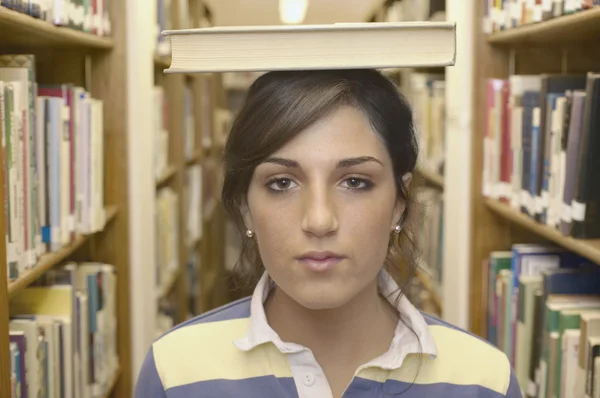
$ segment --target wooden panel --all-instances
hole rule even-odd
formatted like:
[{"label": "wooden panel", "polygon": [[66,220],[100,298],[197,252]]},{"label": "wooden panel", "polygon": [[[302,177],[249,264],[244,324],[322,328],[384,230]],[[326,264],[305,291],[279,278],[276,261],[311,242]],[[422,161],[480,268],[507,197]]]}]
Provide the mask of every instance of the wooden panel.
[{"label": "wooden panel", "polygon": [[[11,380],[10,376],[11,372],[10,365],[9,330],[9,313],[7,285],[7,271],[6,239],[0,239],[0,264],[2,264],[2,268],[0,271],[0,359],[0,397],[11,397]],[[1,236],[6,236],[6,225],[5,212],[0,210],[0,232]],[[0,173],[0,187],[4,187],[4,173]],[[0,150],[0,164],[3,164],[3,154]]]},{"label": "wooden panel", "polygon": [[112,51],[106,54],[98,54],[92,57],[90,66],[91,82],[91,92],[94,97],[102,98],[104,102],[104,176],[105,203],[117,205],[119,209],[119,214],[111,225],[101,234],[94,238],[95,260],[115,265],[117,272],[117,321],[118,353],[120,365],[123,371],[113,391],[112,397],[132,397],[130,314],[129,230],[128,183],[129,179],[128,158],[128,134],[127,127],[128,113],[126,89],[127,85],[127,38],[126,25],[127,7],[124,1],[110,0],[109,7],[114,45]]},{"label": "wooden panel", "polygon": [[482,190],[483,148],[483,139],[486,129],[486,108],[487,88],[486,79],[493,77],[507,78],[509,67],[508,52],[492,48],[487,44],[483,35],[479,33],[481,28],[480,23],[483,17],[482,2],[476,2],[476,9],[474,21],[475,26],[474,45],[475,50],[474,59],[478,60],[476,69],[474,67],[473,100],[474,107],[473,114],[473,121],[471,167],[472,172],[471,193],[472,208],[471,219],[471,243],[469,309],[469,316],[470,330],[476,334],[483,335],[482,325],[487,309],[486,303],[482,302],[483,276],[483,268],[484,261],[489,255],[490,251],[508,247],[510,240],[510,233],[506,223],[500,222],[483,203]]},{"label": "wooden panel", "polygon": [[[593,36],[597,37],[600,33],[600,7],[573,14],[563,16],[543,22],[535,23],[491,34],[487,39],[489,43],[501,45],[516,43],[531,45],[543,43],[548,44],[554,44],[562,42],[579,42]],[[476,36],[482,36],[480,24],[481,19],[477,19],[477,25]]]},{"label": "wooden panel", "polygon": [[[6,8],[0,5],[0,36],[4,45],[13,45],[22,48],[45,47],[84,47],[89,49],[104,50],[112,49],[114,43],[112,39],[107,37],[103,37],[62,27],[57,27],[52,24]],[[115,14],[111,14],[114,23]]]}]

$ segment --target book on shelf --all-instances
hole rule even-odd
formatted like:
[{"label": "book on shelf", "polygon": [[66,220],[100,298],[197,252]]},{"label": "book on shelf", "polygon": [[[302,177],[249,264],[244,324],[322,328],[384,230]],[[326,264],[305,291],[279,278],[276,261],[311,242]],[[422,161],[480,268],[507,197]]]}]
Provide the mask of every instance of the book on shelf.
[{"label": "book on shelf", "polygon": [[409,101],[413,109],[415,126],[419,143],[419,167],[440,175],[444,175],[445,145],[445,77],[443,73],[432,73],[410,72],[406,78],[402,77],[402,81],[407,80],[406,84],[400,82],[400,88]]},{"label": "book on shelf", "polygon": [[590,73],[576,75],[515,75],[505,79],[489,79],[487,93],[487,127],[484,138],[483,195],[503,202],[539,222],[575,238],[590,239],[600,238],[600,185],[594,178],[595,173],[600,167],[600,137],[596,133],[600,128],[600,74]]},{"label": "book on shelf", "polygon": [[202,148],[206,150],[210,149],[213,143],[212,137],[213,119],[213,108],[214,106],[212,92],[213,94],[213,80],[209,78],[204,78],[200,80],[200,101],[201,107],[200,111],[201,129],[201,140]]},{"label": "book on shelf", "polygon": [[[416,199],[418,219],[414,223],[419,226],[415,239],[419,247],[424,249],[418,259],[418,266],[421,277],[414,276],[411,284],[405,294],[417,308],[435,315],[441,315],[439,299],[441,295],[441,284],[443,273],[443,225],[444,215],[443,192],[438,189],[423,187],[417,190]],[[427,284],[422,282],[428,280]]]},{"label": "book on shelf", "polygon": [[160,33],[163,31],[172,29],[171,12],[171,4],[173,0],[156,0],[156,7],[157,11],[156,16],[157,17],[155,29],[156,34],[155,53],[160,56],[167,56],[170,54],[171,50],[170,42]]},{"label": "book on shelf", "polygon": [[155,178],[159,180],[169,166],[168,152],[169,154],[168,114],[169,110],[165,92],[163,87],[156,85],[153,90],[153,103],[154,107],[153,118],[154,132],[153,136],[154,140],[154,164]]},{"label": "book on shelf", "polygon": [[414,21],[420,21],[439,20],[438,16],[441,15],[439,18],[445,18],[445,0],[402,0],[400,1],[396,1],[388,2],[389,6],[385,10],[385,15],[384,20],[387,22]]},{"label": "book on shelf", "polygon": [[177,193],[170,187],[161,188],[157,193],[156,200],[155,218],[156,222],[156,243],[155,247],[156,263],[156,281],[159,292],[165,293],[165,289],[168,289],[174,278],[179,270],[180,265],[179,242],[180,237],[179,228],[179,198]]},{"label": "book on shelf", "polygon": [[455,24],[447,22],[399,22],[395,23],[341,23],[320,25],[216,27],[189,29],[167,30],[162,33],[170,39],[172,54],[170,67],[164,72],[175,73],[254,71],[303,69],[376,68],[414,67],[427,66],[452,66],[455,61]]},{"label": "book on shelf", "polygon": [[584,11],[600,5],[600,0],[540,0],[536,1],[524,0],[506,0],[502,1],[488,0],[482,0],[484,5],[484,12],[483,29],[485,33],[492,33],[534,23],[545,21],[562,16]]},{"label": "book on shelf", "polygon": [[98,398],[106,395],[118,371],[119,361],[116,342],[117,336],[116,313],[116,287],[117,279],[115,269],[112,265],[100,263],[68,263],[49,271],[34,284],[18,292],[10,301],[9,335],[11,348],[11,376],[13,380],[13,396],[30,397]]},{"label": "book on shelf", "polygon": [[33,55],[18,54],[14,55],[0,55],[0,130],[2,142],[6,230],[8,279],[12,280],[33,267],[44,253],[57,250],[73,241],[77,234],[89,234],[103,229],[105,221],[104,202],[103,101],[94,98],[84,89],[73,84],[39,85],[35,78],[35,59]]},{"label": "book on shelf", "polygon": [[184,88],[184,99],[183,103],[184,123],[184,155],[186,160],[191,160],[196,155],[195,150],[196,146],[195,131],[195,116],[193,111],[194,107],[194,99],[190,85],[186,84]]},{"label": "book on shelf", "polygon": [[202,214],[203,204],[203,195],[202,191],[203,183],[203,170],[199,163],[186,167],[185,174],[184,194],[185,204],[186,235],[185,238],[187,247],[191,247],[202,238],[203,230],[203,218]]},{"label": "book on shelf", "polygon": [[108,7],[108,0],[55,0],[51,1],[45,0],[0,0],[0,6],[22,13],[58,26],[62,26],[101,36],[110,36],[112,28]]},{"label": "book on shelf", "polygon": [[185,280],[186,284],[186,290],[189,294],[188,299],[188,307],[189,313],[185,316],[189,317],[197,315],[202,312],[201,299],[201,282],[200,277],[201,257],[197,248],[195,247],[187,250],[186,272],[186,276]]},{"label": "book on shelf", "polygon": [[595,359],[600,353],[592,349],[600,343],[600,266],[561,248],[548,245],[530,244],[514,244],[509,251],[492,251],[484,265],[483,291],[487,295],[483,298],[487,303],[487,339],[505,353],[513,366],[524,396],[532,398],[569,397],[595,397],[600,391],[600,385],[593,383],[594,374],[600,373],[600,369],[595,366]]}]

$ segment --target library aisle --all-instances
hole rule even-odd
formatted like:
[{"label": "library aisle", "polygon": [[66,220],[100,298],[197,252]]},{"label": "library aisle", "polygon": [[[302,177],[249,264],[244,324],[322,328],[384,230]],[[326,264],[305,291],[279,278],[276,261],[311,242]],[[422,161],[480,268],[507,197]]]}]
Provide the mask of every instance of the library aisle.
[{"label": "library aisle", "polygon": [[[7,237],[0,244],[0,258],[5,259],[6,272],[0,275],[0,397],[85,398],[130,398],[145,355],[153,341],[175,325],[252,293],[241,287],[237,265],[242,241],[220,202],[222,153],[232,122],[258,72],[214,73],[163,73],[171,64],[171,42],[160,31],[228,25],[277,23],[277,7],[257,0],[256,9],[226,0],[16,0],[0,2],[0,132],[2,139],[0,184],[5,208],[0,214],[0,229]],[[600,7],[598,1],[460,0],[365,0],[358,22],[456,21],[456,63],[452,67],[383,69],[412,105],[421,153],[411,188],[419,206],[419,268],[404,292],[417,308],[476,334],[505,352],[515,370],[524,395],[529,398],[600,397],[600,186],[597,175],[600,165]],[[311,0],[312,12],[304,23],[349,22],[352,18],[317,0]]]}]

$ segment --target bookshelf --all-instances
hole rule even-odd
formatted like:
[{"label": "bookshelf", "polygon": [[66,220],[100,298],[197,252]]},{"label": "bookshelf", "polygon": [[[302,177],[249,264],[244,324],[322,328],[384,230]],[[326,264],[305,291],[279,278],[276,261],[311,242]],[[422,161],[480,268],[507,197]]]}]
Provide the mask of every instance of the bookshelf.
[{"label": "bookshelf", "polygon": [[444,187],[444,176],[440,174],[424,168],[418,168],[416,172],[428,183],[443,189]]},{"label": "bookshelf", "polygon": [[481,299],[484,294],[482,279],[486,277],[483,266],[491,251],[508,250],[514,243],[550,243],[580,255],[595,263],[600,263],[600,239],[577,239],[563,234],[558,229],[535,220],[530,216],[495,197],[486,197],[482,194],[485,162],[484,151],[484,141],[487,128],[487,81],[492,78],[505,79],[512,75],[541,74],[581,74],[600,70],[600,54],[590,51],[600,37],[600,7],[575,12],[503,30],[486,33],[482,31],[485,11],[483,2],[476,2],[475,25],[474,45],[477,64],[473,78],[474,94],[474,132],[472,136],[471,179],[472,220],[470,276],[470,298],[469,303],[470,329],[478,335],[486,335],[487,304]]},{"label": "bookshelf", "polygon": [[[419,267],[411,284],[407,289],[407,296],[415,306],[424,311],[440,317],[444,316],[442,280],[444,265],[445,237],[442,231],[445,218],[445,178],[443,174],[446,160],[446,128],[444,123],[446,110],[446,73],[445,68],[394,68],[381,71],[395,83],[412,107],[420,153],[411,188],[418,205],[416,212],[420,217],[416,223],[419,227],[416,233],[421,254]],[[383,3],[368,19],[372,22],[387,22],[445,20],[445,2],[402,0],[390,0]]]},{"label": "bookshelf", "polygon": [[[22,273],[9,283],[5,270],[0,273],[0,336],[0,396],[11,397],[10,351],[8,337],[10,300],[21,294],[47,272],[55,269],[66,262],[80,262],[93,261],[112,265],[117,276],[116,291],[116,326],[118,367],[111,381],[107,384],[106,397],[123,397],[131,395],[130,348],[129,265],[128,188],[127,160],[128,156],[127,131],[127,105],[123,91],[127,84],[126,65],[126,31],[125,26],[126,2],[106,1],[110,22],[110,35],[99,36],[69,27],[58,27],[49,22],[26,15],[0,6],[0,54],[31,54],[35,56],[36,82],[41,85],[71,84],[85,89],[92,98],[102,100],[102,133],[103,146],[102,163],[105,218],[101,229],[93,233],[75,236],[58,250],[48,251],[39,257],[31,269]],[[3,268],[7,268],[7,249],[5,239],[1,239],[0,250]],[[0,217],[0,230],[4,236],[7,232],[5,212]]]},{"label": "bookshelf", "polygon": [[[184,321],[190,317],[230,302],[223,265],[223,215],[220,202],[220,185],[222,143],[219,139],[218,118],[217,109],[222,106],[222,76],[218,74],[163,74],[170,63],[169,51],[165,50],[163,40],[158,38],[154,58],[155,86],[162,90],[166,107],[167,153],[165,167],[157,176],[157,192],[166,187],[171,189],[178,196],[179,216],[178,266],[159,287],[157,295],[160,300],[168,299],[176,310],[175,324]],[[169,9],[165,2],[158,1],[158,22],[162,31],[170,27],[179,29],[211,26],[210,11],[200,0],[172,1]],[[191,205],[200,206],[190,210]],[[196,235],[189,237],[190,231]],[[193,191],[200,196],[195,197]]]},{"label": "bookshelf", "polygon": [[573,238],[562,234],[555,229],[536,222],[526,215],[511,208],[507,205],[497,200],[489,199],[484,199],[485,206],[498,215],[502,219],[514,223],[536,235],[589,259],[594,262],[600,264],[600,239],[585,240]]},{"label": "bookshelf", "polygon": [[25,47],[77,48],[86,48],[87,51],[94,50],[108,50],[113,48],[114,45],[112,37],[102,37],[89,33],[79,31],[68,28],[56,26],[28,15],[0,6],[0,25],[2,28],[2,40],[3,46],[7,45]]},{"label": "bookshelf", "polygon": [[523,46],[528,45],[553,45],[559,43],[566,44],[572,42],[579,42],[582,37],[598,37],[600,34],[600,9],[597,8],[568,15],[564,15],[547,21],[540,22],[490,34],[487,38],[487,42],[494,45],[510,46],[513,45]]}]

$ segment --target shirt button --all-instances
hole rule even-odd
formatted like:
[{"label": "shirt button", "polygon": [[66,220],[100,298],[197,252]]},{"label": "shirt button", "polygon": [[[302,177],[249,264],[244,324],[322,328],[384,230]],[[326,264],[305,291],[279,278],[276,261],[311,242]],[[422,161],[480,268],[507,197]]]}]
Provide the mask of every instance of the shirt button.
[{"label": "shirt button", "polygon": [[314,379],[315,379],[313,374],[311,373],[307,373],[306,375],[305,373],[304,379],[303,381],[306,386],[312,386],[314,383]]}]

